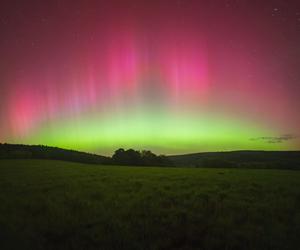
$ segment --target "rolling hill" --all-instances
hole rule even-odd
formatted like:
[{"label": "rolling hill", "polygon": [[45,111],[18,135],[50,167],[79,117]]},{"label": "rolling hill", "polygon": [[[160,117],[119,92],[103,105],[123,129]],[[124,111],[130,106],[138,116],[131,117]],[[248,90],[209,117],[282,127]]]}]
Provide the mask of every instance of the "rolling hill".
[{"label": "rolling hill", "polygon": [[222,166],[228,168],[236,167],[237,168],[262,168],[285,169],[300,169],[300,151],[234,151],[230,152],[211,152],[169,156],[176,166],[195,167],[218,167]]},{"label": "rolling hill", "polygon": [[[218,152],[196,153],[192,154],[167,156],[168,161],[160,166],[191,167],[201,167],[216,168],[220,167],[231,168],[245,168],[278,169],[289,169],[300,170],[300,151],[234,151],[230,152]],[[112,159],[112,158],[95,154],[46,146],[38,145],[3,144],[0,144],[0,159],[45,159],[60,160],[84,163],[115,165],[139,165],[139,163],[125,164]],[[159,164],[151,164],[158,166]]]},{"label": "rolling hill", "polygon": [[9,144],[5,143],[0,145],[0,159],[45,159],[60,160],[76,162],[82,163],[99,164],[109,164],[111,160],[109,157],[102,156],[94,154],[72,150],[64,149],[56,147],[52,147],[40,145],[33,145],[13,144]]}]

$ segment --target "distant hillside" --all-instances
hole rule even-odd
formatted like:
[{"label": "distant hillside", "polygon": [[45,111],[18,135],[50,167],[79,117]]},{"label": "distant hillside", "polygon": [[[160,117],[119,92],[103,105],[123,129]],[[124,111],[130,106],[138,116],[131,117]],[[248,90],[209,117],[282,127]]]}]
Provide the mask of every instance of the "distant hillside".
[{"label": "distant hillside", "polygon": [[0,159],[48,159],[70,161],[83,163],[102,164],[107,164],[111,163],[111,158],[93,154],[71,150],[63,149],[55,147],[44,146],[40,145],[33,145],[11,144],[0,144]]},{"label": "distant hillside", "polygon": [[116,165],[139,166],[173,166],[173,164],[168,157],[161,155],[156,155],[149,151],[145,150],[141,151],[138,151],[131,149],[126,150],[122,149],[117,149],[112,157],[107,157],[99,155],[54,147],[39,145],[8,144],[0,144],[0,159],[42,159],[59,160],[70,161],[74,162],[95,164]]},{"label": "distant hillside", "polygon": [[300,151],[234,151],[230,152],[218,152],[198,153],[192,154],[180,155],[168,156],[173,161],[174,165],[178,166],[195,167],[221,167],[228,168],[232,167],[239,168],[264,168],[287,169],[300,169]]},{"label": "distant hillside", "polygon": [[128,150],[118,149],[112,157],[107,157],[73,150],[69,150],[53,147],[38,145],[4,144],[0,144],[0,159],[48,159],[70,161],[84,163],[99,164],[114,165],[147,166],[164,166],[187,167],[227,168],[259,168],[264,169],[268,168],[273,169],[291,169],[300,170],[300,151],[243,151],[221,152],[196,153],[192,154],[168,156],[157,156],[150,151],[137,151],[130,149]]}]

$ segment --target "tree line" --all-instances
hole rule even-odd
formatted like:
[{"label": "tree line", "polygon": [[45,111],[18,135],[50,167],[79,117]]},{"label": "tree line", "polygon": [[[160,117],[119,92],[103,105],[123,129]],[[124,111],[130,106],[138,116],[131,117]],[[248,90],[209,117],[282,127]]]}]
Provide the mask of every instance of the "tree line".
[{"label": "tree line", "polygon": [[73,150],[63,149],[56,147],[52,147],[41,145],[5,144],[7,143],[1,144],[0,142],[0,159],[42,159],[61,160],[77,162],[84,163],[101,164],[112,165],[123,165],[146,166],[173,166],[172,161],[167,157],[163,155],[157,155],[148,150],[139,151],[131,149],[126,150],[121,148],[115,151],[112,157],[107,157],[99,155],[77,151]]},{"label": "tree line", "polygon": [[123,148],[119,148],[121,149],[116,150],[112,157],[112,160],[114,164],[121,165],[150,166],[172,166],[173,164],[171,160],[166,156],[162,155],[157,155],[152,152],[148,150],[139,151],[131,149],[125,150]]}]

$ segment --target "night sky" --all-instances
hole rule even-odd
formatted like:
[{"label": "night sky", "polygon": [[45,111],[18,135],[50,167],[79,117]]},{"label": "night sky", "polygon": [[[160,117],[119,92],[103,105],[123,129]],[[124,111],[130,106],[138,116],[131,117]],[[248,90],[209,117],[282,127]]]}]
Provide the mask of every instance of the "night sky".
[{"label": "night sky", "polygon": [[249,0],[148,0],[121,0],[117,1],[75,0],[25,0],[2,0],[0,4],[0,142],[49,145],[105,154],[110,154],[119,147],[152,150],[156,153],[169,154],[208,151],[241,150],[300,150],[300,1],[279,0],[275,1]]}]

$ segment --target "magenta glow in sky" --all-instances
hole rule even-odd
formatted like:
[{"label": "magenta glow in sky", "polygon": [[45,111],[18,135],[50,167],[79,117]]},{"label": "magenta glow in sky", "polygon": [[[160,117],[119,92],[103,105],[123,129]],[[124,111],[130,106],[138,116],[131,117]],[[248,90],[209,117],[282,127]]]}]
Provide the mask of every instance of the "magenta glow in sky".
[{"label": "magenta glow in sky", "polygon": [[114,149],[120,147],[148,148],[163,153],[181,153],[201,151],[251,149],[282,150],[300,150],[300,83],[300,6],[298,1],[253,1],[243,0],[213,1],[179,0],[172,1],[1,1],[0,88],[0,142],[8,142],[52,145],[109,154]]}]

